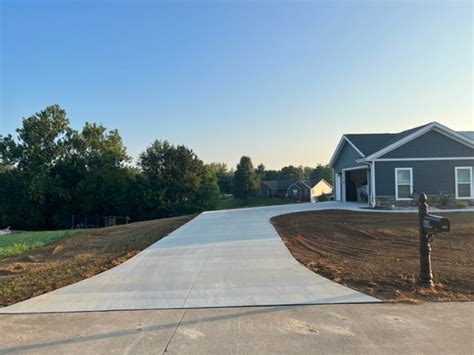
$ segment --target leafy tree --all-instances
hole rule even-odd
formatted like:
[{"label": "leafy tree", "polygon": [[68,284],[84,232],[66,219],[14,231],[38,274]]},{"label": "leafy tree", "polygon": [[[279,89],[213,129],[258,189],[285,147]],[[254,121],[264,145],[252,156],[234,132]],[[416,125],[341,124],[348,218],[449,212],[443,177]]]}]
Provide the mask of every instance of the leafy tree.
[{"label": "leafy tree", "polygon": [[325,179],[329,184],[333,185],[333,170],[327,165],[318,164],[315,169],[311,172],[310,178],[315,179]]},{"label": "leafy tree", "polygon": [[217,205],[220,193],[217,177],[209,167],[205,165],[202,176],[202,182],[198,191],[199,205],[200,210],[205,210],[214,209]]},{"label": "leafy tree", "polygon": [[303,179],[305,178],[304,173],[304,171],[302,166],[296,167],[292,165],[290,165],[282,168],[280,172],[280,179]]},{"label": "leafy tree", "polygon": [[303,170],[304,179],[310,179],[311,177],[311,175],[314,169],[310,167],[304,167]]},{"label": "leafy tree", "polygon": [[319,179],[323,178],[327,181],[332,184],[333,178],[333,174],[332,170],[329,166],[325,165],[318,164],[315,168],[299,166],[298,167],[291,165],[283,167],[281,170],[265,170],[262,180],[266,180],[303,179]]},{"label": "leafy tree", "polygon": [[[212,168],[204,165],[191,150],[183,146],[174,146],[165,141],[155,141],[140,157],[140,169],[132,167],[119,132],[94,123],[86,123],[79,132],[71,128],[65,111],[59,105],[52,105],[37,113],[24,119],[21,127],[16,130],[17,138],[10,135],[0,136],[0,225],[10,225],[14,228],[30,229],[47,228],[63,228],[69,226],[71,214],[88,214],[129,216],[134,220],[140,220],[196,212],[215,207],[219,192],[216,175]],[[228,182],[227,190],[230,191],[230,173],[224,166],[220,168]]]},{"label": "leafy tree", "polygon": [[248,203],[248,196],[256,192],[259,186],[259,180],[257,175],[254,169],[250,158],[246,156],[242,156],[239,163],[236,168],[233,181],[233,192],[234,196]]},{"label": "leafy tree", "polygon": [[263,179],[265,175],[265,167],[262,163],[260,164],[259,164],[255,170],[255,172],[258,177],[260,181],[263,180]]},{"label": "leafy tree", "polygon": [[263,176],[263,179],[261,180],[276,180],[280,179],[280,172],[276,170],[266,170]]},{"label": "leafy tree", "polygon": [[[55,223],[54,213],[57,209],[61,200],[70,199],[70,192],[66,189],[54,170],[55,165],[67,155],[71,135],[73,131],[69,128],[69,123],[64,110],[57,105],[53,105],[23,120],[22,127],[16,130],[18,136],[16,140],[10,135],[0,137],[0,165],[15,169],[3,177],[4,182],[9,188],[3,201],[3,218],[9,218],[17,222],[23,217],[25,225],[42,225],[46,227],[53,227]],[[14,211],[10,211],[13,206],[18,209]]]},{"label": "leafy tree", "polygon": [[82,131],[78,132],[70,128],[65,111],[57,105],[52,105],[42,111],[23,120],[22,127],[16,130],[19,138],[15,139],[10,135],[0,138],[0,165],[4,168],[1,176],[2,184],[0,206],[0,224],[10,224],[24,228],[55,228],[69,226],[70,214],[75,213],[124,214],[128,212],[127,191],[134,177],[125,164],[128,160],[125,148],[117,131],[106,132],[106,128],[100,125],[86,123]]},{"label": "leafy tree", "polygon": [[145,175],[149,180],[152,196],[151,200],[155,203],[153,208],[157,211],[155,215],[157,217],[198,212],[205,208],[209,208],[219,195],[217,181],[210,169],[206,168],[193,151],[182,145],[175,146],[166,141],[155,140],[140,156],[140,165]]},{"label": "leafy tree", "polygon": [[211,171],[216,177],[220,192],[223,194],[228,194],[232,193],[232,184],[233,172],[232,170],[228,171],[226,163],[212,163],[208,165],[208,166]]},{"label": "leafy tree", "polygon": [[74,132],[71,138],[72,149],[67,158],[57,166],[68,185],[69,190],[74,192],[72,207],[72,213],[99,213],[103,215],[128,215],[127,200],[128,185],[132,183],[134,174],[126,165],[130,160],[123,145],[122,140],[117,130],[108,131],[104,126],[86,122],[81,132]]}]

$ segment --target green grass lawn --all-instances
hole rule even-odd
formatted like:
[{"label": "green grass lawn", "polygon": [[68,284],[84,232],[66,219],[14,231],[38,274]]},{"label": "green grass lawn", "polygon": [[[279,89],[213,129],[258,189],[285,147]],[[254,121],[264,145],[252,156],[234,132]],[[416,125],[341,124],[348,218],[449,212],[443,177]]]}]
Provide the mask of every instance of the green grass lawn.
[{"label": "green grass lawn", "polygon": [[278,205],[296,203],[300,201],[295,201],[288,199],[272,198],[268,198],[252,196],[248,198],[248,202],[245,203],[237,199],[232,196],[221,196],[217,205],[216,210],[229,209],[243,208],[250,207],[257,207]]},{"label": "green grass lawn", "polygon": [[42,247],[59,239],[62,239],[81,232],[85,230],[77,229],[79,230],[69,230],[47,231],[35,231],[13,232],[7,235],[0,235],[0,259],[15,256],[21,254],[22,252],[36,248]]}]

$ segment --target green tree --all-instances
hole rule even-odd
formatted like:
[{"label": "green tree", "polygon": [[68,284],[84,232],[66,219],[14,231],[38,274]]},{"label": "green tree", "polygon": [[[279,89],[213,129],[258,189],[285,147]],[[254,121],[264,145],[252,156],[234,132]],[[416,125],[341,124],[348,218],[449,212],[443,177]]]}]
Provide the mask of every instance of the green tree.
[{"label": "green tree", "polygon": [[280,175],[279,171],[275,170],[266,170],[263,176],[263,179],[261,180],[276,180],[280,179]]},{"label": "green tree", "polygon": [[263,180],[266,170],[265,172],[265,167],[262,163],[260,164],[259,164],[255,170],[256,174],[261,182],[262,179]]},{"label": "green tree", "polygon": [[90,213],[104,215],[129,215],[127,200],[128,189],[133,182],[135,173],[127,164],[130,160],[117,130],[108,131],[104,126],[86,122],[82,130],[71,135],[71,150],[66,159],[58,164],[58,169],[68,185],[68,189],[74,193],[71,213]]},{"label": "green tree", "polygon": [[[74,131],[69,127],[69,121],[64,110],[57,105],[52,105],[34,115],[23,119],[22,127],[17,129],[18,138],[14,139],[11,135],[0,136],[0,165],[14,170],[3,176],[4,183],[9,187],[2,204],[3,211],[2,216],[8,220],[13,220],[16,224],[23,216],[23,224],[27,226],[40,225],[53,228],[56,222],[55,213],[62,200],[70,200],[70,193],[54,170],[56,164],[65,158],[69,150],[70,138]],[[17,209],[12,211],[12,206]]]},{"label": "green tree", "polygon": [[291,165],[283,167],[280,171],[280,179],[305,179],[303,167],[302,166],[296,167],[292,165]]},{"label": "green tree", "polygon": [[257,191],[259,182],[258,177],[254,170],[252,162],[250,158],[246,156],[242,156],[239,163],[236,168],[233,181],[233,193],[236,198],[238,198],[246,203],[248,202],[248,196],[253,194]]},{"label": "green tree", "polygon": [[139,164],[148,180],[152,196],[153,208],[156,212],[155,217],[184,214],[197,212],[210,207],[220,194],[215,176],[211,172],[196,155],[193,151],[182,145],[175,146],[166,141],[155,140],[140,156]]},{"label": "green tree", "polygon": [[212,163],[208,165],[208,166],[211,171],[215,176],[217,180],[217,183],[219,187],[220,193],[224,194],[228,194],[232,193],[232,184],[233,172],[232,170],[228,171],[227,165],[224,163]]},{"label": "green tree", "polygon": [[308,167],[307,166],[303,168],[304,179],[310,179],[311,177],[311,175],[314,169],[310,167]]},{"label": "green tree", "polygon": [[333,170],[327,165],[318,164],[314,170],[312,172],[310,178],[315,179],[322,179],[326,180],[329,184],[333,185]]},{"label": "green tree", "polygon": [[202,175],[202,181],[200,185],[198,192],[199,205],[202,210],[210,210],[214,209],[217,205],[219,199],[220,191],[217,178],[213,171],[209,167],[205,165]]},{"label": "green tree", "polygon": [[0,175],[0,225],[9,224],[21,228],[55,228],[68,226],[72,214],[98,213],[103,214],[128,214],[130,210],[128,198],[128,191],[135,180],[135,175],[126,164],[129,160],[117,130],[107,132],[106,128],[100,125],[86,123],[82,131],[78,132],[69,127],[69,121],[64,110],[57,105],[52,105],[42,111],[23,120],[22,125],[17,131],[18,136],[15,140],[11,135],[0,137],[0,165],[3,171]]}]

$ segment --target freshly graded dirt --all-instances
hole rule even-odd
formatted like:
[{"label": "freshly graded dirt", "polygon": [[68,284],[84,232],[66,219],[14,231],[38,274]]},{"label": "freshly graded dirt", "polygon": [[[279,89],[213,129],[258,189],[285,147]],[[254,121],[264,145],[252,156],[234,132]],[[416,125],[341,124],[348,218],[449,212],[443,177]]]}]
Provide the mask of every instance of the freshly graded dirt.
[{"label": "freshly graded dirt", "polygon": [[87,231],[58,241],[47,246],[29,251],[15,257],[0,260],[0,306],[6,306],[68,285],[93,276],[123,262],[195,217],[193,216],[183,216],[179,217],[162,219]]},{"label": "freshly graded dirt", "polygon": [[383,300],[418,303],[422,301],[473,301],[474,267],[473,269],[474,213],[470,212],[437,214],[448,217],[451,222],[451,233],[435,235],[432,245],[432,264],[435,286],[430,289],[419,287],[416,283],[419,271],[419,249],[418,216],[414,213],[374,213],[331,210],[288,214],[275,217],[271,220],[290,251],[298,261],[313,271],[334,281]]}]

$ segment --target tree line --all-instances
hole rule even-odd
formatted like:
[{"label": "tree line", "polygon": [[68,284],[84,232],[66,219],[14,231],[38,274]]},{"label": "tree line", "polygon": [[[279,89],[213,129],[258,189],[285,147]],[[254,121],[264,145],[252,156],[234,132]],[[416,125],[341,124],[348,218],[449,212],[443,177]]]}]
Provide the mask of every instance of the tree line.
[{"label": "tree line", "polygon": [[333,183],[333,174],[332,169],[327,166],[319,164],[314,168],[308,167],[288,165],[279,170],[267,170],[263,164],[259,164],[255,169],[250,157],[242,156],[235,170],[228,171],[226,165],[221,163],[215,163],[211,164],[215,172],[219,187],[221,192],[227,193],[231,193],[236,197],[246,202],[249,196],[256,195],[259,190],[260,182],[271,180],[318,179],[324,179],[332,185]]},{"label": "tree line", "polygon": [[165,140],[155,140],[139,156],[137,164],[133,165],[118,131],[110,130],[99,124],[86,122],[80,131],[71,128],[65,110],[57,105],[53,105],[24,119],[15,139],[11,134],[0,136],[0,226],[10,226],[17,229],[45,229],[66,228],[70,226],[71,215],[79,214],[128,216],[134,221],[152,219],[194,213],[215,208],[220,194],[232,194],[243,200],[257,191],[260,181],[272,178],[314,178],[323,177],[331,182],[332,176],[326,175],[328,167],[319,166],[314,169],[289,166],[278,171],[265,169],[261,163],[255,170],[249,157],[242,157],[234,172],[222,163],[205,164],[192,150],[182,145],[174,145]]}]

